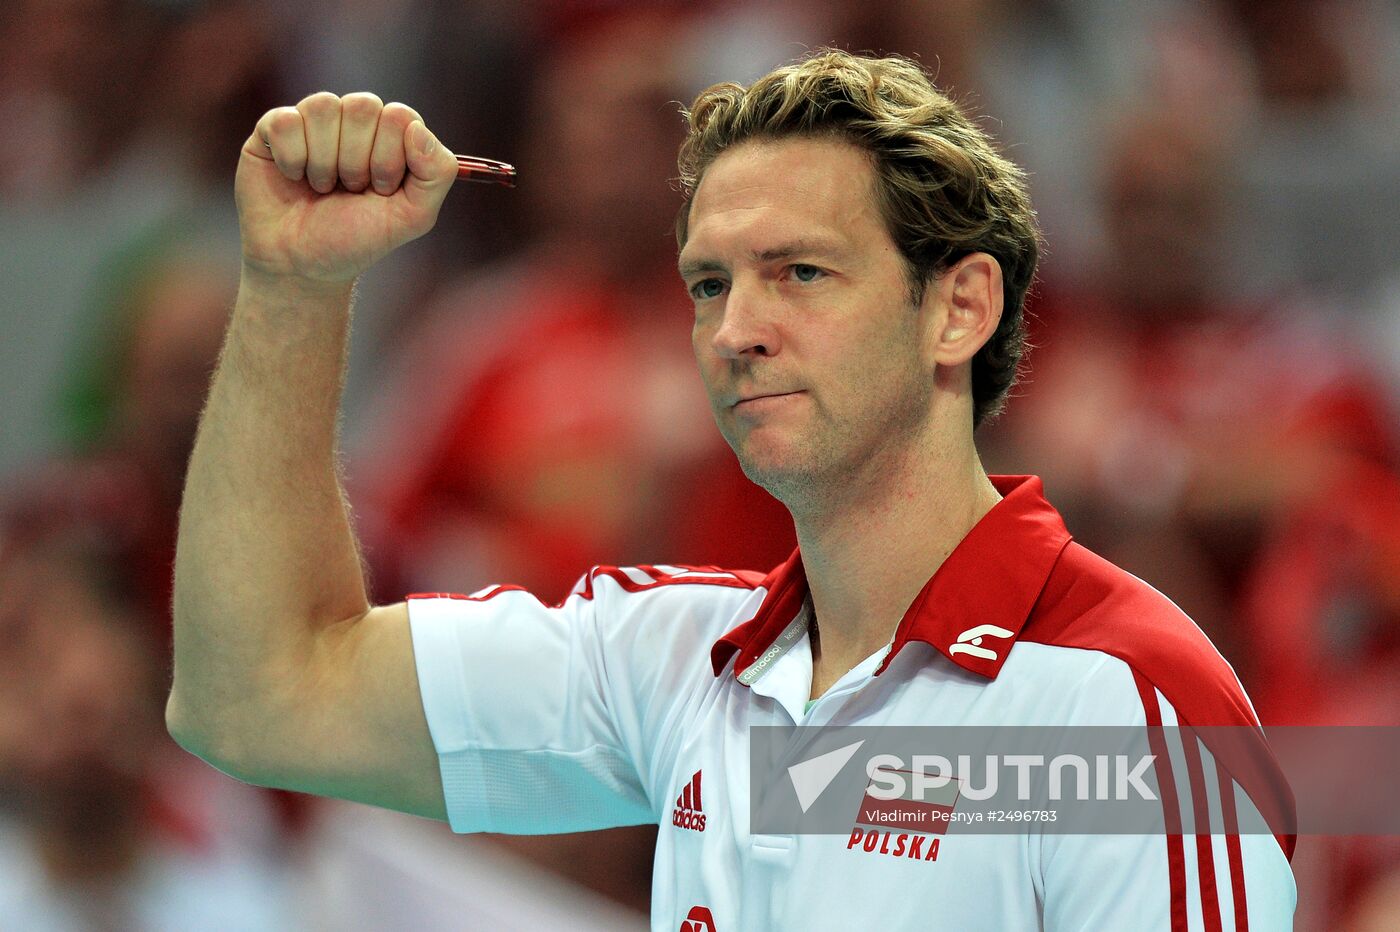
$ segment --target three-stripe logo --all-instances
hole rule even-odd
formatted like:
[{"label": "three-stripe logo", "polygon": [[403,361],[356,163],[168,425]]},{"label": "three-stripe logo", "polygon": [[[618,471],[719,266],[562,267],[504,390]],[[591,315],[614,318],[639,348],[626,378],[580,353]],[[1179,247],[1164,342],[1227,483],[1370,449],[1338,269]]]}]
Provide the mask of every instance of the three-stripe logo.
[{"label": "three-stripe logo", "polygon": [[673,825],[680,828],[703,832],[705,828],[706,818],[703,812],[701,792],[702,771],[697,770],[676,800],[673,812]]}]

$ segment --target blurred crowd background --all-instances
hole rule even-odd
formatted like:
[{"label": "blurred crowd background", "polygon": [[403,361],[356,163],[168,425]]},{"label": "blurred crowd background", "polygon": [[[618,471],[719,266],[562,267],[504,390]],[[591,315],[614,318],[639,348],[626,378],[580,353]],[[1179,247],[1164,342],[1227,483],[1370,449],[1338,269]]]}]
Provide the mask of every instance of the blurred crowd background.
[{"label": "blurred crowd background", "polygon": [[[1027,170],[1049,247],[1031,303],[1033,353],[1007,415],[978,433],[989,471],[1039,473],[1077,538],[1171,595],[1209,633],[1238,671],[1266,724],[1398,724],[1400,688],[1400,7],[1382,0],[820,0],[647,2],[410,0],[8,0],[0,8],[0,534],[0,926],[7,929],[622,928],[645,923],[654,828],[546,838],[459,837],[422,820],[242,786],[178,751],[163,732],[174,528],[184,465],[239,273],[231,181],[239,147],[262,112],[317,91],[367,90],[412,104],[451,148],[517,164],[519,189],[458,185],[435,232],[368,273],[360,288],[345,419],[346,470],[377,598],[513,581],[553,599],[591,564],[679,562],[769,569],[793,546],[785,512],[743,480],[713,425],[688,351],[689,303],[674,271],[675,151],[683,131],[677,105],[716,80],[747,81],[819,44],[917,56]],[[1400,928],[1400,839],[1301,839],[1299,930]]]}]

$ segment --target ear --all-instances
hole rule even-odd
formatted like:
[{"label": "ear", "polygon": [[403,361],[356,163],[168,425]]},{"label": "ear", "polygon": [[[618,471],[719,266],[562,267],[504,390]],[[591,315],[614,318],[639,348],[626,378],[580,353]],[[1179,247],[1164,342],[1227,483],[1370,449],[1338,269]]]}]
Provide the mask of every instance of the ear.
[{"label": "ear", "polygon": [[925,302],[936,301],[936,313],[930,318],[938,324],[930,335],[932,360],[940,366],[955,367],[970,361],[995,332],[1002,314],[1004,299],[1002,273],[999,262],[989,254],[978,252],[966,256],[932,282],[925,295]]}]

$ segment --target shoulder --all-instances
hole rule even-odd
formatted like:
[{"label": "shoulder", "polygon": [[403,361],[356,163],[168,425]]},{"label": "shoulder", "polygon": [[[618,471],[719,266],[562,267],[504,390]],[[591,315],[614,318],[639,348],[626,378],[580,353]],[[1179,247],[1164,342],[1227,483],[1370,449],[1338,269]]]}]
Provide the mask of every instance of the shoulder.
[{"label": "shoulder", "polygon": [[552,604],[519,585],[492,585],[470,594],[420,593],[409,596],[410,602],[425,619],[430,612],[490,625],[527,628],[561,625],[578,637],[595,640],[603,647],[647,654],[656,659],[707,655],[713,641],[757,610],[766,591],[764,573],[705,566],[659,564],[630,566],[595,566],[580,577],[565,598]]},{"label": "shoulder", "polygon": [[754,571],[726,569],[712,566],[687,566],[671,564],[628,566],[597,565],[579,577],[566,597],[558,602],[550,604],[524,587],[511,584],[492,584],[470,594],[450,592],[427,592],[408,595],[409,599],[447,599],[462,602],[487,602],[502,596],[529,598],[548,608],[559,608],[574,602],[590,603],[601,599],[618,600],[625,604],[645,601],[664,591],[669,599],[711,599],[723,590],[753,591],[763,585],[766,575]]},{"label": "shoulder", "polygon": [[[1132,717],[1151,727],[1164,726],[1185,749],[1201,748],[1213,757],[1215,767],[1232,776],[1273,829],[1286,856],[1291,857],[1296,824],[1294,801],[1288,783],[1269,750],[1253,708],[1233,669],[1198,626],[1164,595],[1145,582],[1077,544],[1068,545],[1050,576],[1018,640],[1061,652],[1083,652],[1086,657],[1108,658],[1080,683],[1077,700],[1102,712],[1106,695],[1115,694],[1118,709],[1132,709]],[[1184,750],[1193,781],[1201,779],[1196,752]]]},{"label": "shoulder", "polygon": [[579,580],[565,602],[592,603],[592,611],[601,639],[650,658],[664,657],[684,667],[695,665],[708,671],[708,663],[695,663],[695,658],[708,658],[711,647],[718,638],[757,611],[766,593],[764,574],[716,567],[666,564],[623,567],[597,566]]},{"label": "shoulder", "polygon": [[1128,667],[1146,704],[1149,690],[1160,691],[1184,719],[1196,725],[1258,725],[1256,715],[1233,669],[1200,628],[1166,596],[1145,582],[1073,541],[1063,550],[1018,640],[1056,647],[1095,652],[1115,658]]},{"label": "shoulder", "polygon": [[669,564],[652,564],[635,566],[595,566],[576,583],[569,597],[593,598],[599,587],[605,584],[619,594],[635,596],[644,593],[651,595],[664,592],[667,599],[725,599],[724,590],[735,590],[747,593],[762,587],[766,574],[746,570],[726,569],[714,566],[696,566]]}]

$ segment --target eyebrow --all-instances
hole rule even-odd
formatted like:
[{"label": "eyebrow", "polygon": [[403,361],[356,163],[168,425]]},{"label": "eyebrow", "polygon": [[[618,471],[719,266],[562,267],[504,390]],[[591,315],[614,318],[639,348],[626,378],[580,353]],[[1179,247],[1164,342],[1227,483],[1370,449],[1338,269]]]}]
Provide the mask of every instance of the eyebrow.
[{"label": "eyebrow", "polygon": [[[834,240],[816,239],[799,239],[763,250],[749,253],[749,259],[758,264],[764,264],[800,256],[819,257],[841,257],[845,252]],[[679,270],[682,277],[707,272],[727,272],[729,267],[715,259],[696,259],[679,262]]]},{"label": "eyebrow", "polygon": [[728,268],[716,260],[687,260],[679,263],[679,274],[684,278],[704,272],[726,272]]}]

